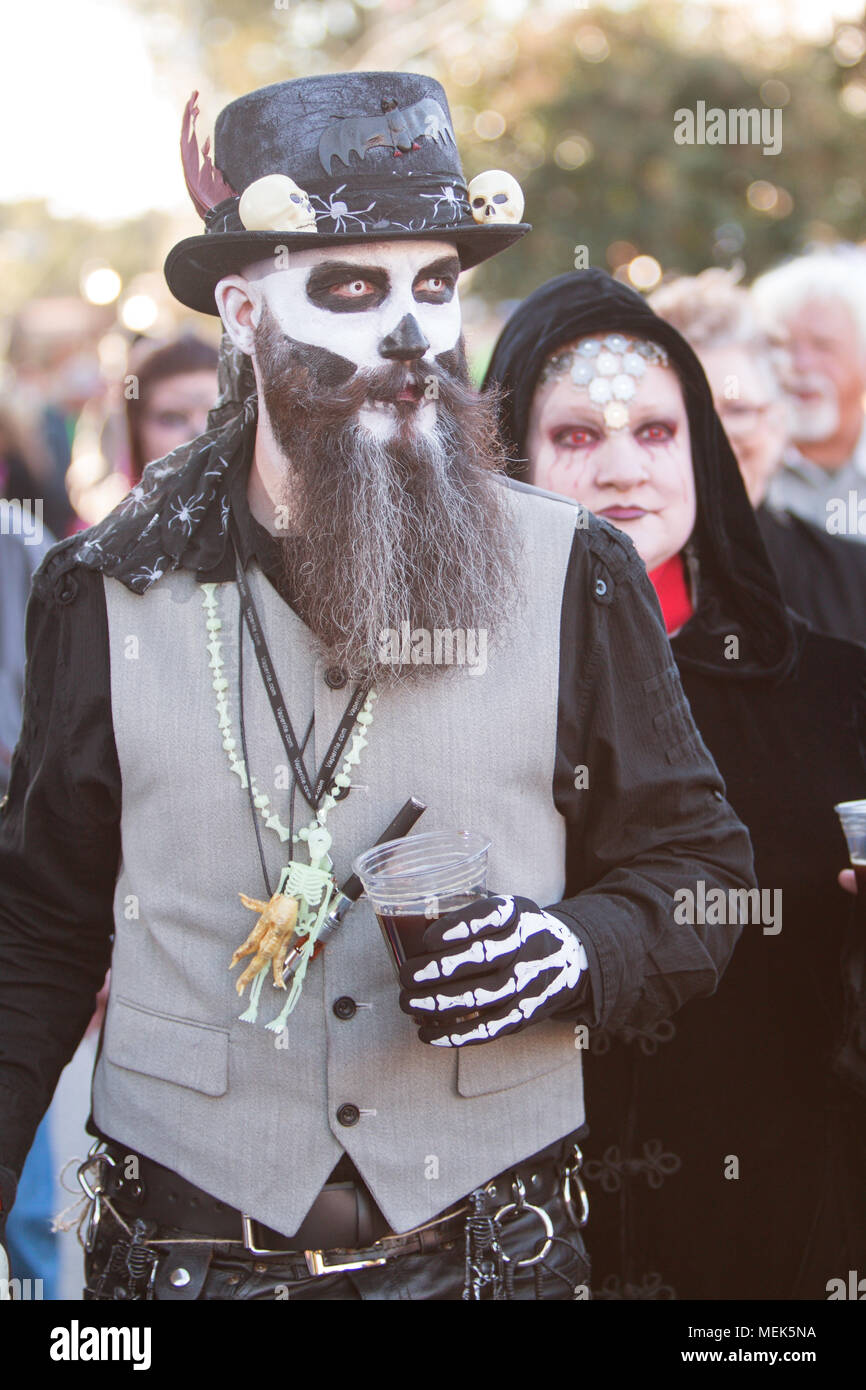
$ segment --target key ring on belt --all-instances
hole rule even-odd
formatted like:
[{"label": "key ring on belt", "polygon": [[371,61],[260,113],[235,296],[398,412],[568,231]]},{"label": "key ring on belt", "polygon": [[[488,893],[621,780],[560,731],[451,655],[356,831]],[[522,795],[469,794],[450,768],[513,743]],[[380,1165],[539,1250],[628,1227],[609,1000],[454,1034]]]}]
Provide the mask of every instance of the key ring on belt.
[{"label": "key ring on belt", "polygon": [[[512,1181],[514,1201],[503,1206],[495,1213],[494,1221],[498,1223],[505,1214],[514,1210],[518,1215],[525,1211],[531,1211],[539,1217],[543,1224],[545,1236],[534,1256],[514,1261],[515,1268],[532,1266],[541,1262],[546,1256],[553,1244],[554,1230],[552,1221],[546,1210],[526,1201],[525,1186],[519,1175],[515,1174]],[[512,1263],[512,1259],[505,1251],[501,1250],[502,1259],[507,1263]]]},{"label": "key ring on belt", "polygon": [[[561,1195],[569,1220],[574,1228],[580,1230],[587,1224],[589,1213],[589,1199],[581,1175],[583,1156],[579,1145],[574,1143],[571,1157],[563,1169],[561,1185]],[[580,1216],[575,1216],[572,1184],[576,1186],[580,1201]]]},{"label": "key ring on belt", "polygon": [[98,1227],[102,1217],[102,1197],[106,1189],[103,1175],[100,1169],[92,1185],[87,1176],[88,1169],[104,1161],[112,1168],[117,1166],[116,1160],[102,1148],[103,1140],[96,1140],[89,1150],[87,1158],[77,1167],[76,1174],[80,1186],[92,1203],[88,1220],[84,1243],[85,1250],[89,1255],[93,1251]]}]

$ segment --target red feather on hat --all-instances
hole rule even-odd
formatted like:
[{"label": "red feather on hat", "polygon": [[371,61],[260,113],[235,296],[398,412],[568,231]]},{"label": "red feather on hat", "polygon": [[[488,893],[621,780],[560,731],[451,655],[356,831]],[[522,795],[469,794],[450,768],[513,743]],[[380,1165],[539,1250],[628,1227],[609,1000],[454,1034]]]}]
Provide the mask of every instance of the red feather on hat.
[{"label": "red feather on hat", "polygon": [[197,106],[198,91],[194,91],[185,107],[181,135],[181,155],[186,185],[193,204],[202,219],[214,205],[237,194],[215,167],[210,157],[210,136],[206,139],[201,151],[201,166],[199,162],[199,153],[194,124],[200,112]]}]

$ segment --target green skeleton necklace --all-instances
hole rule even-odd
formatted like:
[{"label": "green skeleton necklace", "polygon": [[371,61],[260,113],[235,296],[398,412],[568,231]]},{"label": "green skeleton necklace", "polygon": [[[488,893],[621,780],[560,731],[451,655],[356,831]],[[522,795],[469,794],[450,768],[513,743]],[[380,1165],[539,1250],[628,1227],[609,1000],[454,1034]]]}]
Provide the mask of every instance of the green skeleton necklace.
[{"label": "green skeleton necklace", "polygon": [[268,795],[256,784],[234,734],[228,703],[228,682],[223,673],[222,646],[217,583],[206,583],[201,586],[219,728],[231,770],[251,794],[252,803],[266,825],[283,841],[306,845],[309,863],[294,858],[284,867],[276,890],[268,902],[239,893],[243,906],[260,914],[246,939],[234,952],[229,969],[249,954],[253,957],[235,983],[239,996],[251,984],[248,1006],[240,1021],[256,1022],[261,994],[270,973],[274,988],[286,991],[282,970],[289,950],[296,946],[301,954],[280,1012],[266,1027],[280,1033],[300,997],[305,975],[336,888],[329,851],[333,840],[325,825],[329,812],[351,786],[352,769],[358,764],[372,720],[376,695],[373,690],[358,691],[356,703],[360,705],[351,728],[351,747],[345,751],[349,727],[336,735],[329,757],[338,742],[346,754],[327,794],[318,799],[314,819],[294,836],[272,809]]}]

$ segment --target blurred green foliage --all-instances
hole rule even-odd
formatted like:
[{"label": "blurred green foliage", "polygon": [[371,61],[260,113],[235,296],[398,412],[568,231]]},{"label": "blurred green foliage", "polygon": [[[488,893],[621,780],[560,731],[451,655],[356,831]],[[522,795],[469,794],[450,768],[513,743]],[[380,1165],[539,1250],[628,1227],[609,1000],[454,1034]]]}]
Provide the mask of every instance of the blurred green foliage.
[{"label": "blurred green foliage", "polygon": [[95,226],[84,218],[53,218],[42,200],[29,200],[17,203],[0,204],[0,281],[3,285],[7,312],[36,297],[78,294],[81,268],[89,261],[97,260],[114,267],[121,275],[125,283],[141,272],[161,268],[154,251],[165,242],[168,219],[158,212],[111,226]]},{"label": "blurred green foliage", "polygon": [[[515,248],[478,269],[472,289],[493,301],[521,296],[545,279],[574,267],[575,247],[586,246],[590,264],[613,268],[636,253],[652,255],[666,271],[693,272],[742,258],[749,276],[813,241],[863,238],[866,189],[863,161],[866,112],[866,32],[862,23],[839,26],[817,45],[793,35],[768,35],[752,24],[748,8],[732,14],[674,0],[611,9],[563,0],[301,0],[176,0],[171,13],[183,36],[182,52],[155,53],[206,93],[210,111],[246,90],[299,75],[350,68],[404,68],[427,71],[443,82],[449,97],[468,179],[485,168],[507,168],[521,181],[534,232]],[[39,204],[0,208],[0,268],[21,294],[74,291],[90,237],[86,222],[53,223]],[[674,112],[701,102],[720,108],[782,107],[782,153],[767,156],[755,145],[677,145]],[[158,267],[167,221],[156,216],[113,230],[99,229],[99,251],[127,276]],[[136,0],[146,27],[153,19],[152,0]],[[19,257],[21,237],[29,239],[27,256]]]}]

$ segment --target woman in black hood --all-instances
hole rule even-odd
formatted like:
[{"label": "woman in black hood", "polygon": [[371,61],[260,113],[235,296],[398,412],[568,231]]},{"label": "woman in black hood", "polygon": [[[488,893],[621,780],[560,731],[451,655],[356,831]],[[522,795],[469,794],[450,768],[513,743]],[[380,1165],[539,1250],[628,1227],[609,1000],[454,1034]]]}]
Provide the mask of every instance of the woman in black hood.
[{"label": "woman in black hood", "polygon": [[[862,965],[863,932],[855,936],[851,904],[835,881],[848,856],[833,804],[866,796],[866,650],[814,632],[785,608],[729,443],[718,419],[700,363],[686,341],[634,292],[599,270],[566,274],[542,286],[517,309],[498,338],[485,383],[501,391],[501,420],[515,477],[565,491],[597,511],[614,513],[648,562],[694,719],[726,782],[728,799],[751,833],[761,900],[751,902],[733,958],[714,998],[693,1003],[647,1034],[593,1035],[587,1065],[589,1236],[595,1296],[605,1298],[825,1299],[830,1281],[866,1266],[866,1029],[856,1019],[863,1006],[849,985]],[[658,533],[658,511],[638,505],[674,455],[678,412],[682,420],[676,447],[686,460],[684,531],[678,553],[656,556],[641,538]],[[614,436],[646,467],[600,479],[582,462]],[[646,408],[656,384],[668,394],[670,423]],[[575,410],[543,413],[554,389]],[[554,454],[566,460],[560,470],[539,465]],[[629,506],[598,506],[622,492]]]}]

